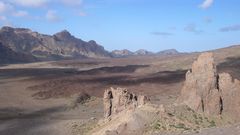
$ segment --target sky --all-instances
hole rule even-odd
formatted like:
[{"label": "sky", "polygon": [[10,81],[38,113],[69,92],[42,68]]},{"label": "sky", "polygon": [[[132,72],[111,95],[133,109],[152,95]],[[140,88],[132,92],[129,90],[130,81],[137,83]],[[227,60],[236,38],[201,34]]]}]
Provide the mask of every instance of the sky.
[{"label": "sky", "polygon": [[63,30],[67,30],[76,37],[86,41],[90,40],[94,40],[101,45],[107,50],[111,51],[117,49],[127,49],[134,51],[141,49],[146,49],[150,51],[157,52],[162,50],[174,48],[182,52],[187,52],[202,51],[225,47],[232,45],[240,44],[240,7],[240,0],[0,0],[0,26],[9,26],[14,27],[29,28],[40,33],[48,34],[52,35]]}]

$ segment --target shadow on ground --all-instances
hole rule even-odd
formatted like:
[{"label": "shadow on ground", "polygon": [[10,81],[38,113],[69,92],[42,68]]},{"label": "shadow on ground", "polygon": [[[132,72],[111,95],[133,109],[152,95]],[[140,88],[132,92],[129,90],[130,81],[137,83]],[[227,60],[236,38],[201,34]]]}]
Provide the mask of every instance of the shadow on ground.
[{"label": "shadow on ground", "polygon": [[136,71],[137,69],[149,67],[149,65],[129,65],[125,66],[121,66],[107,67],[103,67],[90,70],[79,72],[78,73],[78,74],[85,75],[93,75],[105,73],[132,73]]},{"label": "shadow on ground", "polygon": [[131,85],[138,85],[142,83],[160,83],[167,84],[176,83],[184,80],[184,75],[185,77],[186,70],[179,70],[175,71],[166,71],[160,72],[153,74],[141,76],[134,77],[126,75],[125,76],[107,77],[103,77],[95,78],[87,80],[76,80],[76,83],[84,82],[89,83],[96,83],[98,82],[103,83],[107,85],[120,85],[124,86]]},{"label": "shadow on ground", "polygon": [[78,71],[77,69],[67,68],[69,69],[50,68],[33,68],[15,69],[0,69],[0,74],[1,78],[5,78],[5,79],[13,77],[31,77],[34,79],[43,79],[43,77],[63,77],[75,75],[95,75],[111,73],[132,73],[136,71],[138,69],[148,67],[148,65],[129,65],[125,66],[121,66],[105,67],[97,68],[89,70],[83,71]]},{"label": "shadow on ground", "polygon": [[[33,96],[37,98],[44,99],[54,97],[62,97],[69,96],[72,94],[82,92],[88,93],[89,95],[98,96],[98,97],[102,96],[103,90],[110,87],[114,86],[121,87],[133,87],[136,89],[140,89],[138,88],[143,86],[142,85],[143,83],[146,90],[148,89],[148,85],[162,85],[160,84],[167,85],[172,85],[180,83],[185,80],[185,76],[186,70],[169,71],[165,71],[152,74],[143,75],[137,76],[134,74],[128,74],[129,71],[133,71],[133,69],[126,71],[125,69],[123,70],[119,73],[116,72],[116,67],[113,71],[109,71],[118,74],[110,74],[112,73],[93,75],[88,75],[86,76],[79,73],[78,75],[72,77],[68,77],[60,79],[55,79],[42,84],[33,86],[28,88],[31,90],[38,91]],[[87,71],[84,71],[84,74],[87,74]],[[89,72],[92,73],[92,71]],[[157,87],[154,88],[157,89]]]},{"label": "shadow on ground", "polygon": [[235,78],[240,79],[240,57],[227,57],[225,61],[217,65],[217,70],[218,68],[219,72],[227,72],[232,75],[234,79]]},{"label": "shadow on ground", "polygon": [[3,135],[23,135],[42,134],[48,134],[51,132],[47,130],[40,130],[42,126],[47,126],[47,125],[52,123],[53,121],[48,119],[47,116],[51,116],[50,115],[60,111],[64,108],[60,106],[58,107],[50,108],[33,112],[26,114],[22,114],[17,112],[22,112],[23,110],[15,108],[1,108],[0,111],[0,134]]}]

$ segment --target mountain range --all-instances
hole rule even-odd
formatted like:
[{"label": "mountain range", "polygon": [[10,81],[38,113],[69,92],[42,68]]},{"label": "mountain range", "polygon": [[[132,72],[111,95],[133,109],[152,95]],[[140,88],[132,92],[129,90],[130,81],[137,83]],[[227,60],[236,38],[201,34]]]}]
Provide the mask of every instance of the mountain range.
[{"label": "mountain range", "polygon": [[[73,36],[67,31],[65,30],[55,34],[51,36],[52,35],[46,35],[31,31],[30,29],[20,28],[2,27],[0,31],[0,41],[2,48],[8,48],[8,51],[17,54],[15,55],[20,54],[24,56],[32,57],[33,59],[40,60],[51,60],[62,59],[79,58],[90,57],[88,58],[101,57],[110,57],[110,55],[103,47],[99,45],[94,41],[93,40],[86,42]],[[30,61],[27,58],[26,61]]]},{"label": "mountain range", "polygon": [[142,49],[140,49],[134,52],[130,51],[126,49],[122,50],[115,50],[111,52],[112,56],[115,57],[123,57],[136,56],[155,55],[173,55],[180,54],[180,52],[179,52],[175,49],[170,49],[162,51],[156,53],[152,52]]},{"label": "mountain range", "polygon": [[98,44],[93,40],[87,41],[87,42],[75,37],[69,32],[66,29],[53,35],[47,35],[32,31],[32,30],[24,28],[14,28],[5,26],[0,29],[0,63],[13,63],[30,62],[52,60],[70,59],[87,58],[94,58],[117,57],[126,57],[140,55],[161,55],[178,54],[179,52],[173,49],[168,50],[155,53],[142,49],[135,52],[132,52],[128,50],[117,50],[110,52],[105,50],[104,47]]}]

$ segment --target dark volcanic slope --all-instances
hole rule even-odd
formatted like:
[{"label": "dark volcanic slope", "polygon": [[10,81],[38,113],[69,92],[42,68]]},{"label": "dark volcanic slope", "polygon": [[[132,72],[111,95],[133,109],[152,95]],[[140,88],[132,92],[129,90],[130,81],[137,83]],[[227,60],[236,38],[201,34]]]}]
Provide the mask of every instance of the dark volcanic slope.
[{"label": "dark volcanic slope", "polygon": [[9,48],[5,46],[4,47],[0,41],[0,63],[11,63],[26,62],[33,62],[37,60],[36,58],[31,55],[29,55],[22,53],[17,53],[12,50]]},{"label": "dark volcanic slope", "polygon": [[0,41],[4,47],[11,49],[14,52],[28,55],[32,55],[40,60],[48,60],[63,59],[70,58],[89,57],[93,58],[100,57],[106,57],[110,56],[108,52],[101,46],[99,45],[94,41],[92,41],[86,42],[73,36],[67,31],[65,30],[61,32],[55,34],[51,36],[49,35],[45,35],[35,32],[31,31],[30,29],[16,28],[6,27],[2,27],[2,29],[0,29]]}]

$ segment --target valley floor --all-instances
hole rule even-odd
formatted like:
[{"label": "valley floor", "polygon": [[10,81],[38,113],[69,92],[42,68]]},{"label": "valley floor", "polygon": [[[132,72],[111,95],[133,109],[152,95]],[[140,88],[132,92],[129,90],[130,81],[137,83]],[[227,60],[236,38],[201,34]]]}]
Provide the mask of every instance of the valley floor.
[{"label": "valley floor", "polygon": [[[135,92],[149,96],[153,104],[162,104],[166,105],[174,102],[178,96],[184,80],[186,71],[198,54],[190,54],[192,55],[173,56],[164,58],[158,57],[122,59],[82,60],[84,61],[62,61],[36,64],[12,65],[0,68],[0,135],[77,135],[79,135],[92,128],[87,123],[93,124],[103,117],[103,111],[102,96],[105,89],[111,87],[123,87]],[[218,128],[204,129],[197,133],[189,133],[199,135],[223,135],[227,134],[232,135],[240,135],[240,124]],[[240,74],[238,69],[239,67],[238,62],[231,63],[231,58],[226,61],[227,55],[224,57],[217,57],[217,61],[220,66],[220,71],[229,71],[235,78],[239,78]],[[78,104],[77,108],[72,106],[73,98],[74,93],[88,93],[92,98],[83,104]],[[176,133],[169,133],[169,135],[173,135]],[[239,61],[238,58],[233,61]],[[225,64],[223,62],[232,64]]]}]

